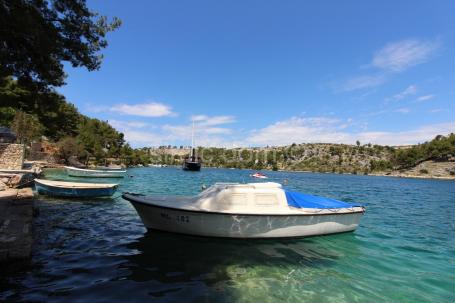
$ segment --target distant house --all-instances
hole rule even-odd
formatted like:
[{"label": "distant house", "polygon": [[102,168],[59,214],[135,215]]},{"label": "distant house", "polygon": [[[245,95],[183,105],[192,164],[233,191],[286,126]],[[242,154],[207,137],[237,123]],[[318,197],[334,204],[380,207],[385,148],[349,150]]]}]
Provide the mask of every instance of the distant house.
[{"label": "distant house", "polygon": [[16,139],[16,135],[12,132],[12,130],[6,127],[0,127],[0,143],[15,143]]}]

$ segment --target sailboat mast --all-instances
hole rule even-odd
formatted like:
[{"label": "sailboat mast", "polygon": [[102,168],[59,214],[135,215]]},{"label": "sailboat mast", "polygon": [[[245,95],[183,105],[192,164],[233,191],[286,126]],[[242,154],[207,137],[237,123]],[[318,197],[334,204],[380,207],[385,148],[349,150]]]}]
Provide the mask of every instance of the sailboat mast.
[{"label": "sailboat mast", "polygon": [[193,158],[194,154],[194,127],[195,123],[194,125],[194,120],[192,120],[192,129],[191,144],[191,155]]}]

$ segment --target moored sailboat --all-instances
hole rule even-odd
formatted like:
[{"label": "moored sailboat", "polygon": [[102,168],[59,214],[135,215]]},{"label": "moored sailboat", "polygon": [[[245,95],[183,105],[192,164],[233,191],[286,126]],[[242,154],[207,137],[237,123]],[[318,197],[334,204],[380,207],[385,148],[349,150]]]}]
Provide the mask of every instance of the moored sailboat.
[{"label": "moored sailboat", "polygon": [[194,122],[193,120],[192,129],[192,133],[191,148],[189,156],[185,158],[182,164],[182,168],[183,170],[192,171],[200,171],[202,164],[202,159],[196,154],[196,150],[194,147]]}]

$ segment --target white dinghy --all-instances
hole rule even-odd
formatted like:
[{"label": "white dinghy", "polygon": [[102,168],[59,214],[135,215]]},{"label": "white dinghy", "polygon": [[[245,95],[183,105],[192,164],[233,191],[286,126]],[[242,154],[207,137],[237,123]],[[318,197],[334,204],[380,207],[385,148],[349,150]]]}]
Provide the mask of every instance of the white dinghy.
[{"label": "white dinghy", "polygon": [[99,170],[93,169],[83,169],[74,167],[70,167],[66,166],[64,167],[66,172],[69,176],[78,177],[85,177],[98,178],[102,177],[107,178],[122,178],[126,175],[126,170],[119,170],[117,169],[113,170],[97,169]]},{"label": "white dinghy", "polygon": [[326,198],[293,192],[285,190],[276,182],[240,184],[218,183],[210,187],[194,197],[164,196],[146,196],[128,193],[123,193],[123,198],[131,202],[147,228],[192,235],[215,237],[242,238],[266,238],[299,237],[323,235],[352,231],[356,229],[365,210],[363,206]]},{"label": "white dinghy", "polygon": [[51,196],[64,197],[97,197],[112,196],[118,187],[118,184],[89,183],[80,183],[74,182],[58,181],[39,179],[34,179],[35,187],[39,194]]}]

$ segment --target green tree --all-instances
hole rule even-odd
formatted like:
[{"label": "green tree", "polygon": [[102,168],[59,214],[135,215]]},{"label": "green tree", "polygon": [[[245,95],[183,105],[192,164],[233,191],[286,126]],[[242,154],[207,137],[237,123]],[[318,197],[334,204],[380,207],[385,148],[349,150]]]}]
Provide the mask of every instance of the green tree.
[{"label": "green tree", "polygon": [[11,127],[17,137],[17,140],[21,143],[29,143],[39,138],[42,134],[44,128],[36,117],[36,116],[25,113],[21,111],[17,111],[11,124]]},{"label": "green tree", "polygon": [[19,110],[37,117],[39,121],[44,127],[43,134],[47,137],[56,141],[67,136],[76,136],[78,126],[82,120],[82,116],[78,111],[73,104],[67,102],[63,96],[52,90],[48,90],[43,92],[33,92],[27,88],[21,85],[11,77],[7,77],[0,79],[0,98],[2,105],[0,112],[0,119],[2,124],[7,126],[11,124],[13,118],[16,111]]},{"label": "green tree", "polygon": [[400,168],[405,168],[412,167],[422,162],[427,160],[446,161],[455,154],[455,134],[450,134],[446,137],[441,135],[436,136],[432,141],[419,144],[407,149],[402,149],[392,150],[393,154],[392,161],[395,167]]},{"label": "green tree", "polygon": [[59,154],[60,158],[64,160],[66,164],[68,164],[70,159],[70,158],[83,156],[83,149],[81,146],[74,137],[65,137],[60,140],[57,144],[57,145],[59,149]]},{"label": "green tree", "polygon": [[[120,150],[120,157],[124,163],[124,164],[129,165],[133,164],[132,163],[133,154],[133,150],[127,142],[126,144],[121,147]],[[161,159],[161,160],[163,164],[163,159]]]},{"label": "green tree", "polygon": [[5,126],[9,127],[16,113],[16,111],[14,108],[10,107],[0,107],[0,126]]},{"label": "green tree", "polygon": [[84,66],[90,71],[99,69],[102,59],[99,51],[107,46],[106,34],[120,26],[121,22],[118,18],[113,18],[112,22],[87,8],[85,0],[1,0],[0,5],[0,77],[9,76],[15,76],[20,82],[36,88],[46,88],[50,86],[60,86],[64,84],[65,75],[62,62],[67,61],[74,67]]},{"label": "green tree", "polygon": [[106,122],[101,120],[84,117],[84,118],[78,129],[78,133],[77,140],[90,155],[94,156],[98,161],[106,157],[116,157],[120,156],[122,147],[124,143],[124,135],[118,132]]}]

